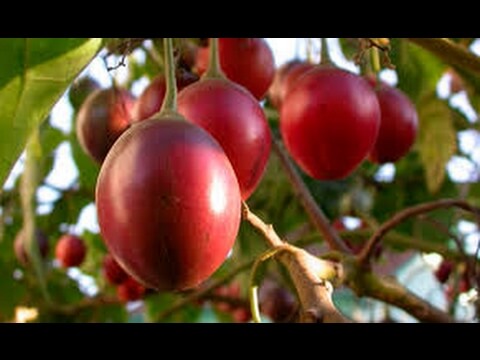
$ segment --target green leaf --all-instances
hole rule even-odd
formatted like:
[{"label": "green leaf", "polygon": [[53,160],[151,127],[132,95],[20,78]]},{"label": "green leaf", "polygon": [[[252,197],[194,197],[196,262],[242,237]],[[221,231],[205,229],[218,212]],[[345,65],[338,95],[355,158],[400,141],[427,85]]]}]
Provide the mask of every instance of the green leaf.
[{"label": "green leaf", "polygon": [[0,321],[10,321],[14,318],[15,307],[20,303],[22,299],[25,294],[26,290],[25,286],[19,281],[15,280],[13,276],[13,267],[7,265],[11,265],[11,263],[7,264],[0,262]]},{"label": "green leaf", "polygon": [[76,132],[72,132],[70,136],[70,141],[72,152],[72,156],[74,161],[76,165],[79,170],[79,180],[80,186],[93,194],[96,184],[96,182],[100,168],[100,167],[92,158],[87,155],[80,145],[76,136]]},{"label": "green leaf", "polygon": [[90,62],[102,45],[102,39],[52,38],[0,38],[0,45],[0,104],[0,131],[2,138],[0,145],[0,178],[3,184],[25,145],[30,132],[45,119],[53,106],[81,70]]},{"label": "green leaf", "polygon": [[420,153],[420,157],[425,170],[426,182],[429,192],[433,194],[439,190],[445,178],[446,172],[446,164],[456,152],[456,133],[454,128],[452,115],[449,107],[445,102],[435,97],[434,92],[422,98],[419,104],[418,109],[420,125],[418,140],[418,148]]},{"label": "green leaf", "polygon": [[420,100],[422,93],[435,91],[438,82],[446,69],[446,65],[435,56],[429,52],[403,39],[391,39],[391,49],[390,56],[392,64],[394,65],[398,76],[398,87],[402,90],[416,103]]}]

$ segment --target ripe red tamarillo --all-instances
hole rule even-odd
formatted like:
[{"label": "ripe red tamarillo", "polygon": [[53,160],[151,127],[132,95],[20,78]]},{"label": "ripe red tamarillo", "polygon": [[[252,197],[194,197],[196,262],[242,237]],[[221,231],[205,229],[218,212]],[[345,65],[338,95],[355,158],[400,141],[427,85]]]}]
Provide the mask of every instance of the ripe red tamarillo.
[{"label": "ripe red tamarillo", "polygon": [[235,241],[240,226],[241,204],[240,189],[233,169],[224,151],[215,139],[202,128],[187,121],[178,115],[164,115],[139,122],[127,130],[112,147],[103,164],[97,180],[96,191],[97,212],[101,233],[109,251],[122,268],[144,286],[158,290],[185,290],[196,286],[208,278],[225,260]]},{"label": "ripe red tamarillo", "polygon": [[287,95],[283,103],[280,113],[280,130],[286,147],[293,159],[306,174],[318,180],[337,180],[349,176],[364,160],[374,146],[380,126],[380,107],[375,92],[364,78],[344,70],[328,66],[318,66],[301,76]]}]

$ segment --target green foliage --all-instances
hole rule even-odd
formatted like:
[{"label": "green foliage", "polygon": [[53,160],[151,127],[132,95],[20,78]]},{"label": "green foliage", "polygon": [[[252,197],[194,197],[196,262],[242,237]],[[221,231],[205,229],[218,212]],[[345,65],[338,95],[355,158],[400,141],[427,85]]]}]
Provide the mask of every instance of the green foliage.
[{"label": "green foliage", "polygon": [[390,53],[391,60],[395,67],[398,77],[398,87],[403,91],[417,104],[423,94],[434,91],[438,82],[446,69],[445,65],[437,58],[425,50],[409,42],[405,39],[391,39],[391,43],[392,49]]},{"label": "green foliage", "polygon": [[456,152],[456,134],[452,120],[452,114],[448,106],[444,101],[440,100],[432,93],[424,96],[419,103],[419,115],[420,121],[418,141],[418,146],[420,155],[425,171],[425,178],[428,190],[432,193],[437,192],[441,186],[445,178],[446,172],[446,164]]},{"label": "green foliage", "polygon": [[2,56],[0,60],[0,111],[2,115],[0,123],[0,132],[5,140],[0,143],[0,152],[2,156],[0,160],[0,177],[2,184],[22,150],[31,131],[45,119],[52,107],[77,75],[90,61],[97,52],[101,44],[101,39],[84,39],[66,38],[62,39],[22,38],[9,39],[4,37],[0,42],[0,52]]}]

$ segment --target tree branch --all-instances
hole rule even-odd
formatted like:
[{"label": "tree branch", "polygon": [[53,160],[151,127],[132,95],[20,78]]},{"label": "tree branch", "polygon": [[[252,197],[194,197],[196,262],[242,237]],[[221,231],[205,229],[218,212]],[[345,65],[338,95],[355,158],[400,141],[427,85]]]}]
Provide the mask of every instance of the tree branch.
[{"label": "tree branch", "polygon": [[48,310],[52,312],[68,316],[74,316],[84,310],[96,307],[105,306],[119,305],[123,303],[116,297],[113,297],[101,295],[94,297],[90,298],[86,298],[82,300],[77,303],[70,305],[63,305],[57,304],[47,305]]},{"label": "tree branch", "polygon": [[319,207],[297,171],[280,141],[273,137],[272,144],[272,148],[276,153],[292,185],[294,190],[306,212],[310,220],[317,230],[321,233],[332,250],[336,250],[346,253],[351,253],[351,251],[338,234],[331,226],[327,217]]},{"label": "tree branch", "polygon": [[320,259],[299,248],[282,241],[273,228],[273,226],[265,224],[261,219],[250,211],[245,203],[243,205],[243,217],[247,221],[258,231],[262,234],[269,246],[273,248],[282,248],[275,256],[288,270],[296,289],[303,310],[300,314],[300,318],[302,322],[338,323],[350,322],[336,308],[331,298],[333,290],[333,286],[329,281],[342,277],[342,269],[340,265],[329,261]]},{"label": "tree branch", "polygon": [[408,38],[409,41],[416,44],[429,51],[451,66],[456,66],[480,74],[480,57],[477,56],[464,47],[453,42],[447,38]]},{"label": "tree branch", "polygon": [[426,301],[412,293],[409,290],[392,278],[383,277],[379,277],[369,270],[365,270],[361,264],[352,256],[349,261],[344,262],[344,267],[346,279],[346,284],[359,296],[367,296],[384,302],[402,309],[416,318],[420,321],[432,323],[453,323],[454,321],[447,313],[436,308]]},{"label": "tree branch", "polygon": [[475,214],[478,217],[480,213],[480,209],[472,206],[463,200],[453,199],[442,199],[436,201],[425,203],[401,210],[384,223],[377,229],[359,254],[358,257],[360,264],[366,265],[369,261],[376,247],[386,233],[399,224],[409,218],[438,209],[445,208],[456,207]]},{"label": "tree branch", "polygon": [[198,290],[191,293],[172,305],[172,306],[158,314],[152,320],[152,322],[160,322],[177,311],[183,308],[189,304],[206,296],[214,290],[219,287],[227,283],[238,274],[251,268],[255,260],[250,260],[240,265],[227,274],[217,280],[210,283],[204,287]]}]

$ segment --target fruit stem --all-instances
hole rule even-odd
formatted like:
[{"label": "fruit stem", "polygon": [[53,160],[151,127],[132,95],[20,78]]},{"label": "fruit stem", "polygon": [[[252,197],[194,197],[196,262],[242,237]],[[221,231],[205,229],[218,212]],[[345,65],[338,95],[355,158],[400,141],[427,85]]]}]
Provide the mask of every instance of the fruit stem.
[{"label": "fruit stem", "polygon": [[375,75],[379,75],[378,74],[381,70],[380,59],[379,52],[378,48],[374,47],[372,47],[370,51],[370,56],[371,68]]},{"label": "fruit stem", "polygon": [[224,73],[221,68],[219,52],[219,42],[218,38],[210,38],[210,51],[209,64],[206,72],[203,77],[208,78],[224,78],[226,77]]},{"label": "fruit stem", "polygon": [[249,290],[250,309],[251,311],[252,319],[254,323],[260,323],[262,322],[261,317],[259,310],[258,298],[258,294],[257,289],[258,291],[258,286],[251,286]]},{"label": "fruit stem", "polygon": [[164,38],[164,45],[165,67],[166,89],[164,100],[160,112],[160,116],[175,114],[177,114],[177,88],[175,74],[175,66],[173,50],[173,43],[172,38]]},{"label": "fruit stem", "polygon": [[320,65],[332,65],[333,62],[332,62],[328,49],[327,38],[320,38],[321,42],[321,56]]}]

